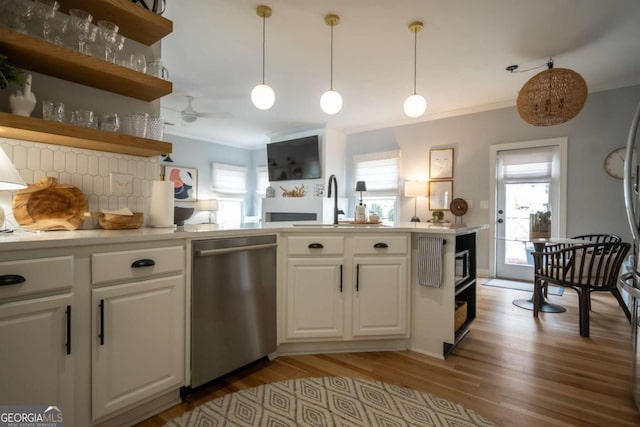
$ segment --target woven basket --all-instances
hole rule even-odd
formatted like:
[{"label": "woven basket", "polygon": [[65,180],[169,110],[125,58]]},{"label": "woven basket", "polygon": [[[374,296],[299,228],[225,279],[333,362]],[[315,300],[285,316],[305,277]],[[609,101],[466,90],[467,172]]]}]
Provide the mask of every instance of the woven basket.
[{"label": "woven basket", "polygon": [[467,303],[464,301],[455,301],[455,307],[456,305],[455,314],[455,331],[457,331],[465,322],[467,318]]}]

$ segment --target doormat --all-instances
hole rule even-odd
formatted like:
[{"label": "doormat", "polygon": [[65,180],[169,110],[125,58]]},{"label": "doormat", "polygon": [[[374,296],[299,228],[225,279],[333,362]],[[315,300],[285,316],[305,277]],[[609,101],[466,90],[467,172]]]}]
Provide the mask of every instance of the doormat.
[{"label": "doormat", "polygon": [[[499,279],[497,278],[488,279],[483,285],[508,289],[526,291],[533,292],[533,283],[526,282],[522,282],[511,280]],[[550,285],[548,288],[548,295],[562,296],[564,292],[564,287]]]}]

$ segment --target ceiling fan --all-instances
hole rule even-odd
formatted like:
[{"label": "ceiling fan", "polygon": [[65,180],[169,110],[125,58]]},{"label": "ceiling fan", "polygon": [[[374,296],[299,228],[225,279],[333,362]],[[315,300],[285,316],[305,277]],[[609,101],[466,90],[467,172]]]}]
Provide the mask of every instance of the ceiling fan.
[{"label": "ceiling fan", "polygon": [[177,110],[167,107],[162,107],[162,108],[173,111],[179,112],[183,121],[186,123],[192,123],[198,120],[198,118],[228,118],[232,117],[231,113],[227,112],[198,112],[192,107],[193,96],[186,96],[188,104],[183,110]]}]

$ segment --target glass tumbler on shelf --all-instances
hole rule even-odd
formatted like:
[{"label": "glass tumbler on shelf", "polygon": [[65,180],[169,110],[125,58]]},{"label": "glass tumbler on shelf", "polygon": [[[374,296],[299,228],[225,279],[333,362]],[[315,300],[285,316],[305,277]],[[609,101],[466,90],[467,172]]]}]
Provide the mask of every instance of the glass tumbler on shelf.
[{"label": "glass tumbler on shelf", "polygon": [[121,127],[120,132],[126,134],[139,137],[146,138],[149,115],[146,113],[135,113],[122,117],[121,123]]},{"label": "glass tumbler on shelf", "polygon": [[68,15],[61,13],[55,13],[53,18],[50,23],[49,41],[48,41],[60,46],[65,46],[65,35],[67,31],[70,18]]},{"label": "glass tumbler on shelf", "polygon": [[146,58],[144,54],[140,53],[134,53],[130,55],[130,68],[131,68],[136,71],[143,73],[147,72],[146,71],[147,64],[146,63]]},{"label": "glass tumbler on shelf", "polygon": [[56,101],[46,100],[42,101],[43,111],[43,120],[49,120],[63,123],[66,119],[65,114],[65,107],[63,103]]},{"label": "glass tumbler on shelf", "polygon": [[102,52],[104,52],[103,60],[109,61],[110,51],[113,46],[115,42],[116,36],[118,33],[119,29],[118,25],[108,21],[103,20],[99,20],[97,23],[98,31],[98,35],[102,43],[100,47]]},{"label": "glass tumbler on shelf", "polygon": [[163,137],[164,125],[164,119],[161,117],[148,117],[147,132],[146,138],[161,141]]},{"label": "glass tumbler on shelf", "polygon": [[73,110],[71,116],[71,124],[73,125],[85,127],[90,128],[95,128],[95,119],[94,112],[90,110]]},{"label": "glass tumbler on shelf", "polygon": [[117,113],[104,112],[99,115],[98,120],[98,128],[101,130],[115,132],[120,129],[120,121]]},{"label": "glass tumbler on shelf", "polygon": [[36,0],[34,4],[35,6],[35,15],[37,23],[42,27],[42,36],[47,42],[52,42],[51,33],[51,26],[56,14],[56,13],[60,6],[58,2],[54,0]]},{"label": "glass tumbler on shelf", "polygon": [[78,44],[78,51],[83,53],[86,51],[85,46],[91,35],[91,23],[94,17],[89,13],[80,9],[70,9],[69,11],[72,27],[76,35]]},{"label": "glass tumbler on shelf", "polygon": [[5,6],[7,10],[2,12],[9,28],[17,32],[28,34],[27,25],[34,12],[34,4],[32,0],[10,0]]},{"label": "glass tumbler on shelf", "polygon": [[107,56],[107,61],[114,63],[118,63],[118,58],[119,60],[120,53],[123,49],[126,39],[123,35],[119,34],[115,34],[114,41],[109,48],[109,52]]}]

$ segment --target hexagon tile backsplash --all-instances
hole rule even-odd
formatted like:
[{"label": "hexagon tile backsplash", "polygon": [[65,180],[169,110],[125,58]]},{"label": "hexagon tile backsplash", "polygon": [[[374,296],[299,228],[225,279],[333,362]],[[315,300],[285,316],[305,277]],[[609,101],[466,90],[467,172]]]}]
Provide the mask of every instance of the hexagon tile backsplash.
[{"label": "hexagon tile backsplash", "polygon": [[[159,156],[149,157],[142,157],[39,143],[0,138],[0,146],[6,153],[25,181],[30,185],[45,176],[57,178],[59,183],[77,186],[87,196],[90,211],[97,212],[103,209],[113,209],[128,208],[133,211],[144,212],[146,222],[150,202],[151,182],[160,178]],[[128,194],[115,195],[111,192],[110,181],[110,173],[122,174],[132,176],[132,185]],[[9,227],[18,227],[12,215],[11,202],[13,193],[8,191],[0,191],[0,204],[5,210]],[[92,217],[85,219],[82,229],[98,228],[97,219]]]}]

